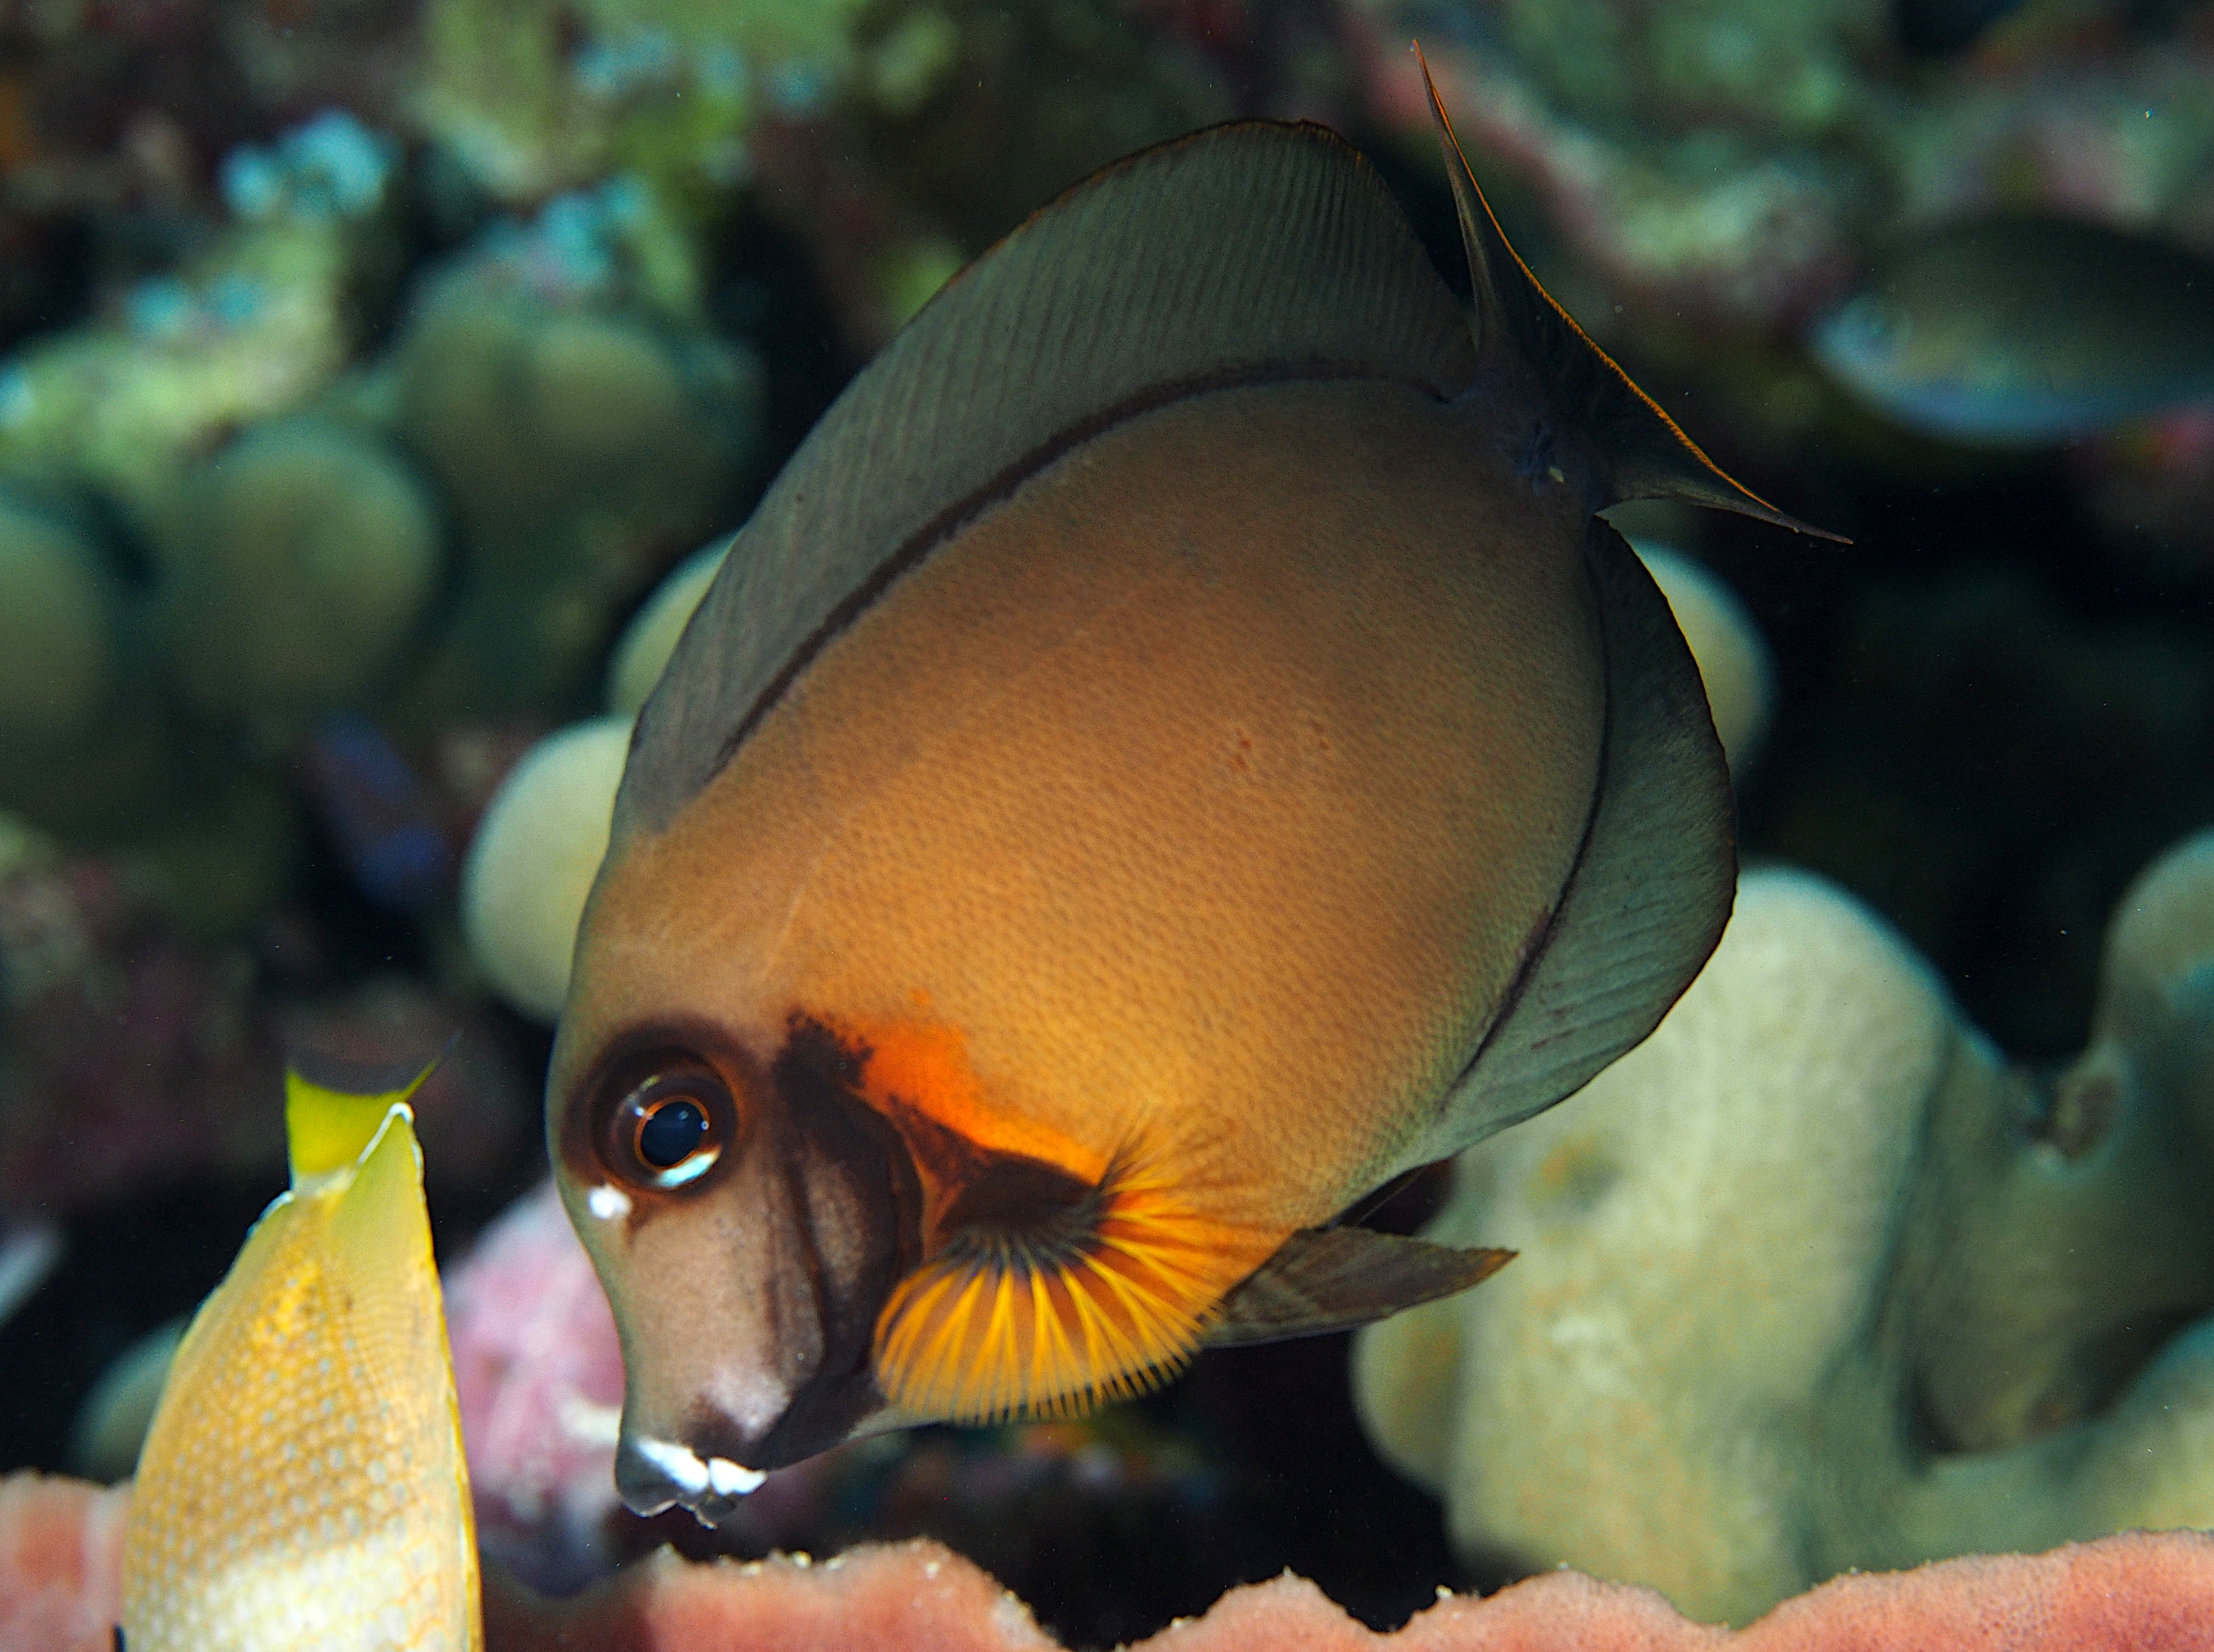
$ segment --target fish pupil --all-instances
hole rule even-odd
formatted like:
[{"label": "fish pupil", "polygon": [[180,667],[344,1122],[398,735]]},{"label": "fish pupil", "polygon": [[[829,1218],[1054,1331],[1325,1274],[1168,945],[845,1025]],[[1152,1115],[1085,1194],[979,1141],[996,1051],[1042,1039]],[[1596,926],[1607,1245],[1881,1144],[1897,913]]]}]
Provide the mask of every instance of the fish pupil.
[{"label": "fish pupil", "polygon": [[637,1152],[641,1161],[657,1170],[669,1170],[682,1163],[696,1151],[707,1134],[710,1123],[704,1110],[693,1098],[681,1096],[667,1099],[651,1110],[640,1122],[637,1137]]}]

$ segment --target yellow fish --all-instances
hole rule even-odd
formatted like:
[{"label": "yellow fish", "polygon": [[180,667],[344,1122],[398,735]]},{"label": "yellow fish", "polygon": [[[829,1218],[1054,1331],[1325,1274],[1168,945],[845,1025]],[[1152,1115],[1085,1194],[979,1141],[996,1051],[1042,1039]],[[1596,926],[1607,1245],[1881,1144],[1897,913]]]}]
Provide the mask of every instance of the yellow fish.
[{"label": "yellow fish", "polygon": [[225,1279],[199,1310],[178,1350],[139,1461],[124,1540],[121,1645],[130,1652],[286,1652],[300,1648],[460,1652],[483,1645],[473,1514],[409,1099],[428,1069],[402,1086],[323,1084],[289,1073],[286,1104],[293,1185],[257,1221]]},{"label": "yellow fish", "polygon": [[1244,122],[1142,152],[1080,184],[957,277],[844,392],[743,528],[640,719],[579,944],[548,1085],[548,1139],[562,1193],[615,1306],[628,1379],[617,1480],[633,1508],[720,1516],[770,1468],[875,1428],[1070,1411],[1157,1382],[1202,1345],[1343,1327],[1472,1283],[1503,1260],[1333,1225],[1367,1194],[1557,1101],[1649,1031],[1704,960],[1727,916],[1734,877],[1730,790],[1697,676],[1662,597],[1598,508],[1636,495],[1684,498],[1796,526],[1722,475],[1546,297],[1503,241],[1438,109],[1478,310],[1473,331],[1369,164],[1324,127]]}]

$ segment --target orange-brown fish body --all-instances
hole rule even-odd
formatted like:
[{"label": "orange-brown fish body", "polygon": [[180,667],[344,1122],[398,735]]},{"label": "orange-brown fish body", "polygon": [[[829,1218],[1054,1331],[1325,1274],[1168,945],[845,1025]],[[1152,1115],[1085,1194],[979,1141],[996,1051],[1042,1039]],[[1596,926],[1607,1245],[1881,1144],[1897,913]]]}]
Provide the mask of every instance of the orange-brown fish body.
[{"label": "orange-brown fish body", "polygon": [[[1596,630],[1573,529],[1487,477],[1454,417],[1394,386],[1357,384],[1229,390],[1138,419],[1065,459],[902,583],[835,642],[672,827],[610,866],[597,909],[633,910],[679,897],[676,930],[594,924],[572,1002],[573,1034],[693,1004],[774,1052],[798,1013],[908,1058],[901,1099],[988,1147],[1049,1156],[1093,1178],[1120,1153],[1167,1165],[1212,1221],[1276,1244],[1365,1192],[1454,1074],[1565,876],[1593,792],[1602,712]],[[1464,555],[1431,554],[1441,528],[1463,538]],[[1567,554],[1526,556],[1541,525]],[[1500,500],[1530,507],[1500,522]]]},{"label": "orange-brown fish body", "polygon": [[[549,1136],[565,1196],[615,1302],[629,1376],[621,1478],[634,1505],[717,1513],[770,1466],[868,1426],[1054,1409],[1143,1386],[1211,1333],[1267,1334],[1349,1322],[1481,1276],[1489,1261],[1322,1227],[1377,1184],[1555,1099],[1656,1021],[1719,932],[1730,867],[1726,779],[1683,645],[1631,554],[1591,511],[1603,483],[1501,341],[1482,353],[1371,178],[1313,129],[1243,127],[1138,159],[1122,174],[1074,193],[988,260],[853,389],[742,536],[645,715],[580,943],[549,1086]],[[1081,321],[1053,235],[1093,214],[1142,238],[1211,188],[1233,215],[1252,189],[1255,238],[1348,242],[1306,295],[1269,296],[1267,248],[1250,308],[1282,321],[1246,363],[1215,358],[1202,313],[1159,385],[1118,399],[1112,361],[1005,394],[1043,428],[935,434],[899,419],[971,419],[958,383],[1061,348]],[[1220,271],[1159,276],[1235,315],[1236,252]],[[1132,254],[1126,285],[1174,263]],[[1636,892],[1640,854],[1661,890]]]}]

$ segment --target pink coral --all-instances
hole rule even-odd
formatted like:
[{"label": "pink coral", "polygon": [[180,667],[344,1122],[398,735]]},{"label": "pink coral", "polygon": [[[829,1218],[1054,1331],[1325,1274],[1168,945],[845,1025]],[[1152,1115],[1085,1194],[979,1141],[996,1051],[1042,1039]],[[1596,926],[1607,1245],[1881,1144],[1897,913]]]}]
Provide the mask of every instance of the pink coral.
[{"label": "pink coral", "polygon": [[23,1472],[0,1478],[0,1652],[111,1652],[113,1625],[119,1611],[121,1534],[128,1491],[103,1490],[83,1482]]},{"label": "pink coral", "polygon": [[596,1278],[549,1182],[509,1209],[449,1275],[445,1294],[456,1389],[483,1546],[519,1574],[544,1587],[572,1587],[604,1566],[600,1529],[615,1505],[611,1470],[624,1379],[612,1316]]},{"label": "pink coral", "polygon": [[[1446,1596],[1391,1635],[1367,1631],[1306,1581],[1290,1576],[1232,1590],[1201,1618],[1173,1624],[1140,1645],[1158,1652],[1874,1652],[1881,1648],[1930,1652],[2214,1652],[2214,1535],[2126,1533],[2033,1557],[1968,1557],[1900,1573],[1842,1576],[1790,1600],[1740,1632],[1690,1623],[1656,1593],[1563,1570],[1516,1584],[1489,1598]],[[666,1550],[572,1602],[549,1602],[492,1575],[486,1592],[487,1652],[1055,1652],[1025,1607],[979,1569],[933,1542],[865,1546],[822,1564],[783,1556],[761,1563],[688,1563]],[[115,1610],[125,1495],[21,1473],[0,1482],[0,1652],[104,1652]]]},{"label": "pink coral", "polygon": [[[1905,1573],[1840,1577],[1787,1603],[1741,1632],[1689,1623],[1657,1593],[1563,1570],[1514,1585],[1491,1597],[1448,1596],[1391,1635],[1368,1631],[1303,1579],[1289,1576],[1231,1591],[1201,1618],[1175,1624],[1140,1644],[1152,1652],[2113,1652],[2156,1647],[2172,1652],[2214,1648],[2214,1539],[2199,1533],[2132,1534],[2064,1548],[2046,1556],[1952,1559]],[[783,1558],[754,1564],[688,1564],[666,1553],[631,1570],[564,1612],[497,1596],[486,1625],[491,1652],[640,1652],[664,1648],[697,1652],[930,1648],[945,1652],[1042,1652],[1055,1646],[1022,1606],[977,1569],[933,1543],[865,1547],[822,1566]]]}]

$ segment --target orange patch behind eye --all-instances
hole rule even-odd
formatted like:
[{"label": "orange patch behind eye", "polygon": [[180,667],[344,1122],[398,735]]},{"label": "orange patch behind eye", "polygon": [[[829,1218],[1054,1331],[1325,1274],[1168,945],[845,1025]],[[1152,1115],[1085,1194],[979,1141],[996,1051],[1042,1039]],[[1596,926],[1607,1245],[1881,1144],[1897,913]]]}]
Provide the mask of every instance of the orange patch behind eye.
[{"label": "orange patch behind eye", "polygon": [[1014,1417],[1069,1415],[1147,1391],[1175,1374],[1198,1349],[1208,1319],[1225,1294],[1274,1251],[1277,1239],[1235,1231],[1183,1208],[1157,1178],[1110,1171],[1071,1226],[1050,1235],[994,1226],[968,1227],[894,1288],[879,1316],[875,1336],[877,1378],[887,1398],[910,1417],[982,1424]]},{"label": "orange patch behind eye", "polygon": [[971,1065],[966,1037],[959,1027],[938,1023],[858,1021],[827,1014],[821,1019],[845,1042],[869,1051],[858,1086],[865,1099],[888,1114],[909,1107],[987,1152],[1022,1155],[1051,1163],[1085,1181],[1096,1181],[1106,1170],[1104,1155],[1082,1148],[1056,1132],[1001,1104],[993,1105]]},{"label": "orange patch behind eye", "polygon": [[[963,1031],[940,1023],[853,1021],[825,1014],[818,1019],[849,1049],[866,1052],[855,1083],[859,1094],[905,1133],[924,1187],[926,1259],[890,1290],[874,1328],[874,1373],[888,1399],[911,1419],[984,1423],[1013,1417],[1069,1415],[1147,1391],[1173,1374],[1194,1355],[1222,1297],[1275,1251],[1284,1233],[1258,1233],[1201,1214],[1178,1196],[1171,1163],[1130,1159],[1073,1141],[987,1090],[972,1067]],[[1023,1160],[1046,1173],[992,1187],[992,1175]]]}]

